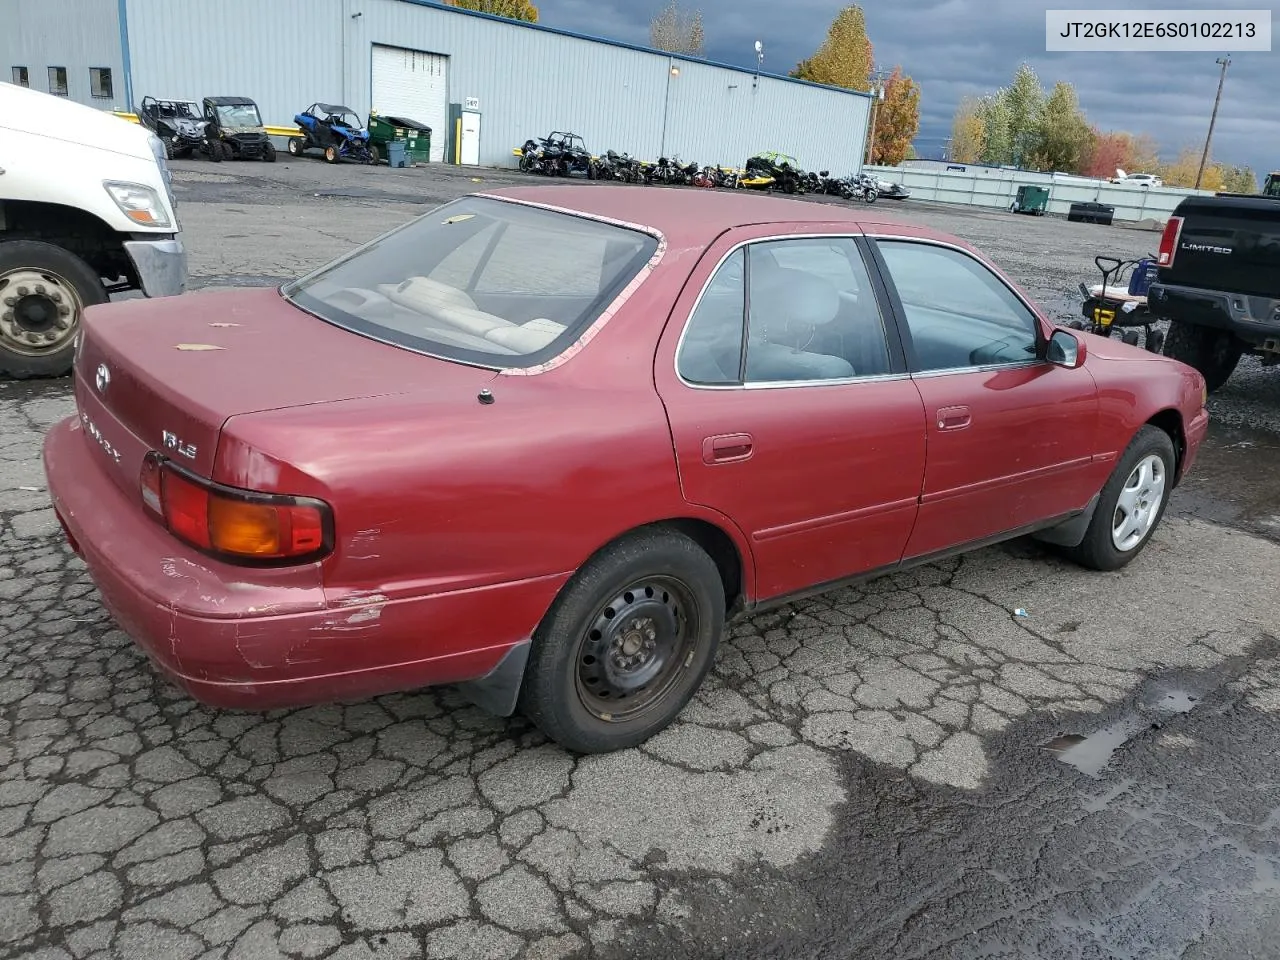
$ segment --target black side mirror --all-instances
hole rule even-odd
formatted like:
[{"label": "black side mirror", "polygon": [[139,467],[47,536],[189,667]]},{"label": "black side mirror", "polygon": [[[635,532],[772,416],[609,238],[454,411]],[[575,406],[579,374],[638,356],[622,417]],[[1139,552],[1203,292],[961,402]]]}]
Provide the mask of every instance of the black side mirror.
[{"label": "black side mirror", "polygon": [[1086,353],[1086,348],[1082,339],[1072,332],[1064,329],[1056,329],[1049,339],[1046,350],[1046,360],[1050,363],[1070,369],[1075,369],[1083,364]]}]

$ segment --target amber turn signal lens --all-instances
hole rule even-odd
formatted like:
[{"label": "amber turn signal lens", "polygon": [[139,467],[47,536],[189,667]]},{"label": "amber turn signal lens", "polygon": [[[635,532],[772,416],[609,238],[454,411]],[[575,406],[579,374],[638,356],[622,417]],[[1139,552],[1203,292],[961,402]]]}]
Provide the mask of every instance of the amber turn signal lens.
[{"label": "amber turn signal lens", "polygon": [[208,504],[208,522],[210,543],[216,549],[222,552],[255,556],[272,556],[281,554],[280,520],[279,509],[275,507],[234,501],[212,496]]},{"label": "amber turn signal lens", "polygon": [[228,488],[190,475],[156,454],[145,459],[140,478],[143,503],[161,518],[171,533],[204,552],[225,560],[296,561],[319,559],[331,545],[329,507],[323,501]]}]

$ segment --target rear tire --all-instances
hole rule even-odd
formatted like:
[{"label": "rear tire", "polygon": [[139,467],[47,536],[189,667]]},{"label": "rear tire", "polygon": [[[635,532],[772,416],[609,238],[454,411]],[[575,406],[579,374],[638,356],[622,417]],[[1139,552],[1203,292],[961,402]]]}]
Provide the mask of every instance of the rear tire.
[{"label": "rear tire", "polygon": [[[17,379],[63,376],[70,372],[74,356],[74,345],[86,307],[106,302],[108,296],[100,278],[91,267],[77,256],[55,245],[38,241],[16,240],[0,242],[0,374]],[[38,343],[30,342],[30,334],[38,334]]]},{"label": "rear tire", "polygon": [[536,631],[519,701],[519,710],[562,747],[580,753],[601,753],[634,747],[665,729],[683,710],[702,683],[713,662],[725,619],[725,590],[716,564],[692,539],[675,533],[645,532],[620,540],[598,553],[570,580]]},{"label": "rear tire", "polygon": [[1184,363],[1196,369],[1205,379],[1208,392],[1215,392],[1225,384],[1235,369],[1243,353],[1243,345],[1231,333],[1210,328],[1172,320],[1164,343],[1163,354]]},{"label": "rear tire", "polygon": [[300,157],[303,155],[305,148],[300,138],[293,137],[288,140],[287,148],[289,155],[296,157]]},{"label": "rear tire", "polygon": [[335,146],[329,146],[325,148],[324,155],[326,162],[331,164],[335,164],[340,160],[338,150]]},{"label": "rear tire", "polygon": [[1097,507],[1082,542],[1078,546],[1064,548],[1063,552],[1078,565],[1098,571],[1115,571],[1129,564],[1145,547],[1162,520],[1172,490],[1176,467],[1176,456],[1172,440],[1165,431],[1149,424],[1141,427],[1118,462],[1116,468],[1102,489]]}]

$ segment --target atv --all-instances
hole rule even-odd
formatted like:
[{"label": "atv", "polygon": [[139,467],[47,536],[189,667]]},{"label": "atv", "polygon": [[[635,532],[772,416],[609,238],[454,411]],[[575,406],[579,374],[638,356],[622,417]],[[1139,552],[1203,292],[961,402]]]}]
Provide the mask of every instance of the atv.
[{"label": "atv", "polygon": [[204,97],[203,104],[204,114],[209,140],[219,145],[224,159],[231,160],[261,160],[274,163],[277,151],[267,135],[257,104],[249,98],[230,96]]},{"label": "atv", "polygon": [[787,194],[804,193],[807,187],[805,174],[796,165],[795,158],[776,152],[763,152],[748,159],[745,166],[745,173],[739,182],[739,186],[751,189],[780,190]]},{"label": "atv", "polygon": [[293,137],[287,142],[290,156],[301,157],[310,149],[320,149],[328,163],[337,163],[345,159],[368,164],[376,164],[379,159],[378,149],[370,144],[370,134],[354,111],[346,106],[321,103],[314,103],[303,112],[294,116],[294,122],[301,128],[301,135]]},{"label": "atv", "polygon": [[168,159],[187,158],[198,152],[215,162],[220,162],[224,155],[217,141],[209,138],[206,121],[201,118],[195,102],[145,96],[137,115],[141,125],[152,131],[163,144]]}]

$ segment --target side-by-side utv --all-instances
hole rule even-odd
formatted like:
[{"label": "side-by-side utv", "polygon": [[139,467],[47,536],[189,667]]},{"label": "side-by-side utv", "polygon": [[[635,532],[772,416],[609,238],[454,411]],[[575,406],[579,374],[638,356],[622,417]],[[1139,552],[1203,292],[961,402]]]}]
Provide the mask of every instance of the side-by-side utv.
[{"label": "side-by-side utv", "polygon": [[233,96],[210,96],[203,99],[204,116],[210,141],[219,144],[224,160],[261,160],[274,163],[276,157],[276,149],[270,141],[256,103],[249,98]]}]

